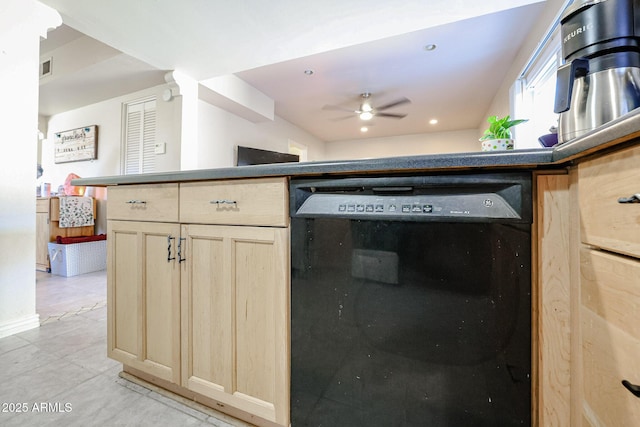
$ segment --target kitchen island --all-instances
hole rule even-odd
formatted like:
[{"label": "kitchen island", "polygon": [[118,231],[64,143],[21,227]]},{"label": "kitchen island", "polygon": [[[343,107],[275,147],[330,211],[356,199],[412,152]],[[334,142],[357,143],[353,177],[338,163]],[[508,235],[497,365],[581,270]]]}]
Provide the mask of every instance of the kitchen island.
[{"label": "kitchen island", "polygon": [[[640,351],[640,334],[636,328],[640,295],[640,241],[637,205],[618,204],[618,198],[637,194],[640,181],[640,115],[636,111],[574,141],[555,148],[489,153],[450,154],[365,160],[266,165],[73,180],[74,185],[108,186],[108,350],[111,357],[123,363],[124,372],[257,425],[289,425],[289,311],[290,257],[288,180],[293,177],[333,176],[479,173],[507,170],[530,171],[534,178],[534,223],[532,227],[532,425],[570,425],[589,424],[626,425],[638,418],[639,403],[621,384],[621,379],[640,384],[638,358],[631,355]],[[622,278],[608,275],[607,271],[623,271]],[[621,301],[613,297],[621,292],[628,297]]]}]

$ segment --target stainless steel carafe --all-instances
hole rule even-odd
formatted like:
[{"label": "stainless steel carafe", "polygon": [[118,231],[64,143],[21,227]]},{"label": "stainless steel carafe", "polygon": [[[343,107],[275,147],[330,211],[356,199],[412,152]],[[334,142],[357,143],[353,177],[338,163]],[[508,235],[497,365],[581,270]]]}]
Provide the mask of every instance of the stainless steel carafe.
[{"label": "stainless steel carafe", "polygon": [[562,50],[566,63],[558,69],[556,95],[554,111],[559,114],[558,137],[559,143],[567,142],[631,111],[640,106],[640,0],[577,0],[566,11],[561,18]]}]

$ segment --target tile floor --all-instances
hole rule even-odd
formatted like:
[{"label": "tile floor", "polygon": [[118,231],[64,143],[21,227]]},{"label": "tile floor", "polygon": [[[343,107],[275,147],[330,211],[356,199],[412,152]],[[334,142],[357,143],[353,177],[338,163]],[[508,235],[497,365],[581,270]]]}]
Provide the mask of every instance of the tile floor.
[{"label": "tile floor", "polygon": [[36,283],[37,311],[40,315],[42,327],[0,339],[0,426],[59,426],[247,426],[239,421],[206,410],[202,411],[175,401],[158,392],[130,382],[120,377],[121,365],[106,357],[106,275],[104,271],[66,278],[37,271]]}]

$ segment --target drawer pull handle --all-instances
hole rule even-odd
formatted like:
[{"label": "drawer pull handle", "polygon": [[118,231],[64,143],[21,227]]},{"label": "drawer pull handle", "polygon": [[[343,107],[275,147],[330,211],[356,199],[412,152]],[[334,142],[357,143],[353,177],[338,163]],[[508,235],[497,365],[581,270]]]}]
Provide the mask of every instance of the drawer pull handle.
[{"label": "drawer pull handle", "polygon": [[637,194],[634,194],[629,197],[622,197],[618,199],[618,202],[621,203],[640,203],[640,193],[635,193]]},{"label": "drawer pull handle", "polygon": [[[183,241],[186,241],[186,238],[184,238],[180,237],[178,241],[178,248],[177,255],[179,264],[186,261],[186,259],[187,258],[183,257],[183,247],[182,245]],[[186,252],[186,247],[185,250]]]},{"label": "drawer pull handle", "polygon": [[148,202],[141,200],[130,200],[125,203],[129,204],[145,204]]},{"label": "drawer pull handle", "polygon": [[225,204],[230,204],[236,206],[237,206],[237,201],[233,200],[219,199],[221,200],[216,200],[210,201],[210,204],[218,204],[216,205]]},{"label": "drawer pull handle", "polygon": [[622,380],[622,385],[626,388],[635,396],[640,398],[640,386],[632,384],[628,381],[626,380]]}]

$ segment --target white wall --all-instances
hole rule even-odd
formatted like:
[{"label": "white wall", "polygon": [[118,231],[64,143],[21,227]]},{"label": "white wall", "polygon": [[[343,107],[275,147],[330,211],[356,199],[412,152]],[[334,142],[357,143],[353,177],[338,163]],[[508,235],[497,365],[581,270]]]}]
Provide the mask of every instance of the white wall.
[{"label": "white wall", "polygon": [[[123,105],[128,102],[155,95],[158,99],[156,105],[157,123],[157,141],[167,143],[167,153],[156,155],[156,165],[157,171],[179,170],[179,149],[180,141],[175,139],[179,133],[176,129],[180,115],[180,96],[169,102],[162,101],[161,94],[166,86],[162,85],[148,89],[51,116],[48,122],[47,140],[42,142],[42,165],[44,169],[43,181],[52,183],[52,189],[57,189],[58,185],[63,184],[67,175],[72,172],[84,177],[120,175],[121,147],[123,116]],[[55,164],[54,159],[54,134],[58,132],[94,124],[98,126],[97,160]]]},{"label": "white wall", "polygon": [[476,128],[468,130],[400,136],[384,138],[379,138],[339,141],[326,143],[326,158],[332,160],[344,160],[380,157],[388,157],[446,153],[471,152],[481,150]]},{"label": "white wall", "polygon": [[199,129],[198,136],[198,169],[229,167],[235,165],[235,146],[240,145],[288,153],[288,143],[290,139],[308,147],[308,160],[319,160],[324,158],[324,142],[303,131],[290,123],[276,116],[273,122],[269,121],[256,123],[243,119],[220,108],[203,101],[199,101],[198,109],[199,113],[198,122]]},{"label": "white wall", "polygon": [[0,82],[2,89],[2,101],[0,105],[0,132],[3,136],[0,142],[3,153],[0,171],[0,338],[39,326],[39,318],[36,313],[35,296],[35,215],[36,161],[37,153],[39,37],[46,34],[47,27],[54,27],[61,24],[60,15],[52,9],[30,0],[3,0],[0,4]]},{"label": "white wall", "polygon": [[[52,191],[56,191],[70,173],[74,173],[83,178],[120,175],[122,130],[123,120],[123,104],[132,101],[155,95],[158,99],[156,104],[157,124],[157,142],[166,142],[166,154],[156,155],[157,172],[179,170],[180,158],[179,122],[181,97],[176,97],[170,102],[163,102],[161,95],[166,86],[162,85],[148,89],[51,116],[48,121],[47,139],[41,142],[41,164],[44,170],[41,181],[51,183]],[[98,125],[97,159],[93,160],[56,164],[54,160],[54,133],[81,127],[88,125]],[[106,194],[103,188],[88,189],[88,195],[98,198],[96,234],[106,233]]]},{"label": "white wall", "polygon": [[[161,96],[164,85],[51,116],[48,122],[47,140],[42,142],[42,165],[44,169],[42,182],[52,182],[52,189],[57,189],[64,181],[70,172],[84,177],[120,175],[122,110],[123,103],[155,94],[158,98],[157,105],[157,142],[166,142],[167,152],[156,157],[157,172],[180,170],[180,124],[182,96],[177,96],[168,102],[162,101]],[[309,160],[320,160],[324,158],[324,143],[290,123],[276,116],[274,121],[253,123],[203,101],[198,101],[198,169],[234,166],[235,162],[235,145],[241,145],[283,152],[288,152],[288,140],[293,140],[308,147]],[[99,128],[97,160],[88,161],[54,164],[54,133],[96,123]]]},{"label": "white wall", "polygon": [[[41,164],[44,170],[41,182],[52,183],[52,190],[56,191],[70,173],[74,173],[83,178],[120,175],[122,128],[122,111],[124,103],[154,95],[157,99],[156,109],[157,119],[157,141],[166,143],[166,154],[156,154],[156,172],[180,171],[181,157],[182,96],[178,95],[168,102],[162,100],[162,92],[167,86],[161,85],[155,87],[55,115],[46,120],[47,139],[41,142]],[[324,155],[324,143],[277,116],[273,122],[253,123],[200,100],[198,104],[198,118],[197,169],[234,166],[235,162],[235,145],[242,145],[284,152],[288,152],[288,141],[292,139],[308,147],[309,159],[314,160],[322,159]],[[58,132],[94,124],[98,126],[98,151],[96,160],[55,164],[54,159],[54,134]],[[106,191],[101,188],[88,189],[88,194],[98,199],[96,233],[106,233]],[[46,126],[41,124],[41,130]]]},{"label": "white wall", "polygon": [[[490,106],[485,115],[487,117],[494,115],[503,116],[511,113],[511,91],[515,82],[519,77],[539,44],[550,28],[554,21],[561,11],[566,0],[546,0],[544,9],[540,17],[523,44],[517,56],[505,76],[503,83],[497,92]],[[487,124],[483,121],[478,128],[481,135]],[[514,127],[514,132],[516,139],[515,143],[517,149],[517,137],[518,127]]]}]

